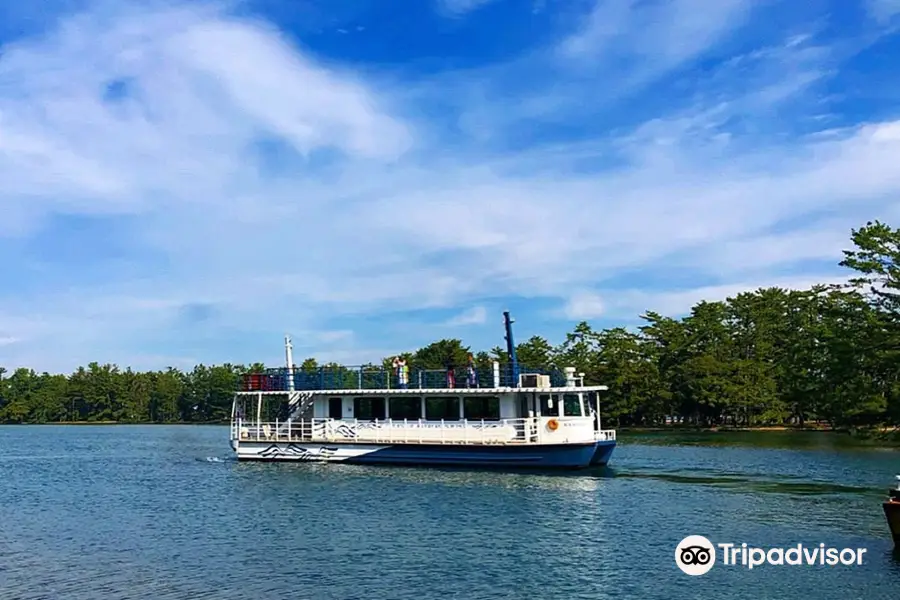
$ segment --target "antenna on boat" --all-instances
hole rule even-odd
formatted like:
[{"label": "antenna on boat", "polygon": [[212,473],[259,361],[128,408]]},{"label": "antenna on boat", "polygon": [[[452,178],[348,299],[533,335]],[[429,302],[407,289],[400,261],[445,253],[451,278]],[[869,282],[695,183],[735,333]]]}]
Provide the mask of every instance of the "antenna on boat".
[{"label": "antenna on boat", "polygon": [[294,387],[293,366],[294,366],[292,354],[292,347],[291,340],[289,335],[285,335],[285,351],[288,380],[288,391],[294,391]]},{"label": "antenna on boat", "polygon": [[512,324],[515,320],[511,318],[509,311],[503,311],[506,334],[505,338],[507,342],[507,350],[510,360],[512,368],[512,374],[515,387],[519,387],[519,370],[514,339],[512,329]]}]

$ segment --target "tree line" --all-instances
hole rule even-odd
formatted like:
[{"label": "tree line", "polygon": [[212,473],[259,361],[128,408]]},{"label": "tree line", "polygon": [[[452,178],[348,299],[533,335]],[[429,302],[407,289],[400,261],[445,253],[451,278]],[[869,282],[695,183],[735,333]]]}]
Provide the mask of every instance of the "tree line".
[{"label": "tree line", "polygon": [[[585,373],[585,383],[610,386],[602,395],[603,419],[618,426],[656,426],[672,419],[701,426],[752,426],[821,423],[836,428],[900,426],[900,231],[875,220],[850,234],[855,249],[845,251],[840,265],[852,270],[854,276],[846,286],[822,285],[805,290],[761,289],[718,301],[701,301],[684,318],[672,318],[651,311],[641,315],[642,326],[596,330],[587,322],[579,323],[558,346],[538,335],[516,345],[517,355],[521,365],[542,369],[572,366]],[[219,422],[229,418],[233,393],[244,374],[263,370],[264,365],[200,365],[188,372],[173,368],[145,373],[92,362],[69,375],[40,373],[22,367],[10,373],[0,366],[0,423],[31,423],[78,421],[156,422]],[[449,365],[466,365],[472,350],[457,339],[444,339],[404,355],[411,368],[442,369]],[[477,369],[489,370],[491,360],[509,361],[504,348],[473,353]],[[319,366],[313,357],[301,364],[305,370]],[[392,357],[386,357],[383,365],[389,368]]]}]

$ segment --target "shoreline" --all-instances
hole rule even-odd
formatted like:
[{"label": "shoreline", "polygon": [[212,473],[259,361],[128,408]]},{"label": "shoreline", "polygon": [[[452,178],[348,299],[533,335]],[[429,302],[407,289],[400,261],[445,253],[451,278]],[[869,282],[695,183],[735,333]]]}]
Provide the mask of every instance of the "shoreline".
[{"label": "shoreline", "polygon": [[772,425],[747,427],[739,426],[710,426],[688,425],[670,425],[662,426],[617,427],[617,431],[624,431],[637,433],[674,431],[683,432],[758,432],[766,431],[777,432],[813,432],[836,433],[863,433],[900,434],[900,426],[892,426],[844,427],[835,428],[828,425],[808,425],[804,426],[784,425]]},{"label": "shoreline", "polygon": [[632,433],[667,432],[696,432],[700,433],[715,432],[769,432],[818,432],[841,433],[848,430],[836,429],[826,426],[798,426],[776,425],[744,427],[740,426],[712,426],[681,425],[651,426],[639,426],[635,427],[629,426],[617,428],[617,431]]},{"label": "shoreline", "polygon": [[633,435],[637,436],[659,434],[695,435],[775,433],[786,434],[820,434],[853,440],[854,443],[882,445],[888,447],[900,447],[900,427],[890,426],[843,428],[834,428],[827,426],[779,426],[735,427],[727,426],[709,427],[677,425],[675,426],[645,427],[625,427],[615,429],[619,434],[625,436]]}]

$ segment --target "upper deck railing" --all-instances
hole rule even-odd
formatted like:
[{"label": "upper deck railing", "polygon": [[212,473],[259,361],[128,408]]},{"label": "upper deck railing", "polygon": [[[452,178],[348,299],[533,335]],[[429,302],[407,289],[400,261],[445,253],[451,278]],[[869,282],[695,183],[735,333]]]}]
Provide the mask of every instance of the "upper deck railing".
[{"label": "upper deck railing", "polygon": [[[405,387],[396,369],[375,366],[321,367],[310,369],[296,367],[289,371],[286,367],[269,369],[260,373],[246,374],[242,376],[240,391],[288,391],[292,379],[294,391],[358,389],[429,389],[516,387],[518,382],[514,378],[512,364],[497,363],[497,368],[475,369],[473,374],[467,366],[439,369],[409,368]],[[519,374],[549,375],[551,386],[564,386],[566,381],[564,373],[556,369],[537,369],[519,365]]]}]

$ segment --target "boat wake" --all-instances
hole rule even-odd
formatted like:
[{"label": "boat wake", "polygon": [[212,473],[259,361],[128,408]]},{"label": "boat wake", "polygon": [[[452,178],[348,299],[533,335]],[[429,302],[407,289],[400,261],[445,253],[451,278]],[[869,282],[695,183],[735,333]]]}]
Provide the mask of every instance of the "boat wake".
[{"label": "boat wake", "polygon": [[216,463],[222,463],[226,462],[226,460],[218,457],[206,457],[204,458],[198,458],[197,460],[201,462]]},{"label": "boat wake", "polygon": [[742,491],[751,491],[800,495],[862,494],[870,496],[873,492],[870,486],[837,484],[836,482],[808,480],[797,481],[797,477],[790,476],[772,477],[764,477],[752,474],[723,473],[719,476],[685,473],[666,473],[633,471],[616,473],[618,477],[639,479],[640,478],[661,480],[674,483],[710,485]]}]

